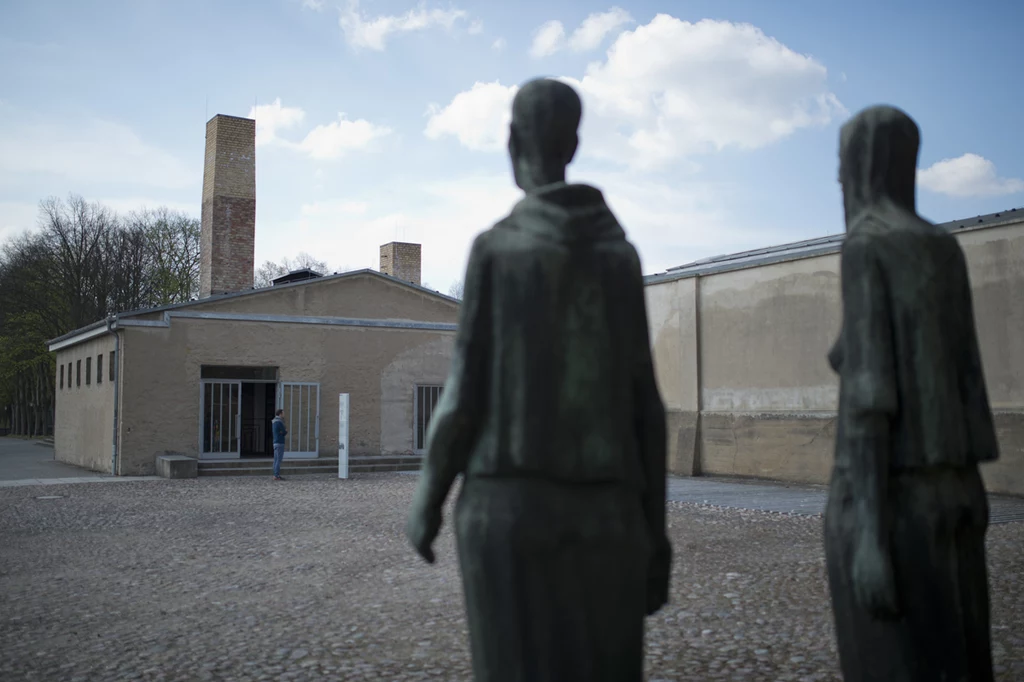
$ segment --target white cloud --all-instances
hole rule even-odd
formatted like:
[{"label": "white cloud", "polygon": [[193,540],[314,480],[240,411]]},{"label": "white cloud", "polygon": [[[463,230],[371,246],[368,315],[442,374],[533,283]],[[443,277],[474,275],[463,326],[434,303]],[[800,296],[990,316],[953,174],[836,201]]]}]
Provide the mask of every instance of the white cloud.
[{"label": "white cloud", "polygon": [[[473,237],[507,215],[523,194],[515,187],[510,173],[480,172],[445,181],[409,183],[399,196],[382,189],[359,197],[296,206],[296,218],[277,225],[263,225],[257,244],[257,261],[295,255],[304,250],[332,263],[344,263],[353,268],[378,268],[379,246],[395,239],[423,244],[422,278],[444,293],[452,282],[462,278]],[[738,188],[711,183],[689,182],[681,185],[630,177],[628,172],[586,174],[578,180],[591,182],[605,191],[606,199],[640,252],[646,274],[705,257],[786,240],[784,235],[767,232],[757,216],[749,226],[729,211]]]},{"label": "white cloud", "polygon": [[324,8],[325,4],[324,0],[302,0],[302,4],[304,8],[309,9],[316,11],[320,11]]},{"label": "white cloud", "polygon": [[328,124],[318,126],[309,132],[297,147],[313,159],[337,159],[352,151],[369,147],[373,141],[388,135],[392,132],[390,128],[372,123],[364,119],[352,121],[347,119],[344,113],[340,113],[338,120]]},{"label": "white cloud", "polygon": [[605,38],[609,34],[620,27],[634,21],[627,11],[618,7],[614,7],[606,12],[590,14],[573,33],[569,40],[569,47],[574,51],[580,52],[596,49]]},{"label": "white cloud", "polygon": [[[640,170],[653,169],[683,158],[728,148],[753,149],[769,145],[801,129],[825,125],[846,111],[835,95],[827,89],[827,69],[811,57],[797,53],[752,25],[713,20],[690,23],[661,13],[647,24],[620,34],[608,51],[605,60],[589,64],[582,78],[562,77],[579,91],[584,101],[581,155],[623,163]],[[496,116],[495,106],[510,100],[514,90],[497,82],[459,93],[446,108],[435,108],[427,136],[456,135],[464,145],[477,149],[497,149],[493,141],[504,138],[507,117]]]},{"label": "white cloud", "polygon": [[1024,192],[1024,179],[998,177],[995,163],[977,154],[967,153],[959,157],[938,161],[926,169],[919,170],[917,176],[919,184],[926,190],[955,197],[974,197],[997,196]]},{"label": "white cloud", "polygon": [[382,52],[385,48],[387,39],[392,34],[425,30],[434,27],[450,29],[458,19],[466,19],[468,15],[464,10],[435,8],[428,9],[425,2],[421,2],[417,7],[399,15],[383,15],[367,20],[359,7],[358,0],[350,0],[348,7],[340,11],[339,24],[349,45],[355,48],[366,48]]},{"label": "white cloud", "polygon": [[329,200],[301,205],[300,215],[305,218],[332,217],[342,215],[363,215],[369,210],[369,204],[364,201],[340,200]]},{"label": "white cloud", "polygon": [[511,102],[518,90],[517,86],[503,86],[497,81],[491,83],[476,82],[470,90],[457,94],[449,104],[443,108],[432,104],[428,110],[431,115],[425,130],[426,137],[436,139],[446,135],[454,135],[466,148],[483,151],[495,151],[503,148],[507,141],[507,127],[511,117]]},{"label": "white cloud", "polygon": [[532,43],[529,52],[530,56],[534,58],[542,58],[554,54],[562,47],[565,37],[564,27],[560,21],[553,20],[547,22],[542,25],[535,31]]},{"label": "white cloud", "polygon": [[173,189],[192,187],[201,181],[202,173],[200,165],[184,163],[175,155],[145,142],[130,128],[120,123],[100,120],[89,120],[72,126],[46,123],[0,125],[0,174],[49,173],[83,184],[119,183]]},{"label": "white cloud", "polygon": [[277,131],[295,127],[305,119],[305,113],[303,109],[296,107],[283,107],[280,98],[276,98],[271,104],[253,106],[247,117],[256,120],[256,145],[259,146],[274,142],[277,138]]},{"label": "white cloud", "polygon": [[498,51],[502,50],[507,46],[507,41],[502,37],[498,37],[492,44],[492,48]]},{"label": "white cloud", "polygon": [[307,133],[300,142],[290,141],[279,136],[278,131],[296,127],[306,118],[303,108],[282,106],[280,98],[276,98],[272,104],[255,106],[250,110],[249,117],[256,120],[256,146],[272,144],[297,150],[314,159],[323,160],[340,158],[350,151],[368,148],[376,139],[389,135],[392,131],[388,127],[372,123],[364,119],[348,120],[344,113],[339,113],[337,121],[317,126]]},{"label": "white cloud", "polygon": [[483,21],[478,19],[471,22],[467,32],[472,35],[476,35],[482,33],[484,28]]},{"label": "white cloud", "polygon": [[367,199],[362,193],[357,200],[343,199],[327,202],[309,203],[298,207],[296,218],[266,230],[267,238],[263,241],[257,240],[257,260],[267,259],[278,260],[281,254],[291,255],[304,250],[330,262],[344,263],[353,269],[378,268],[379,246],[395,239],[423,244],[422,279],[444,293],[451,282],[462,277],[469,248],[475,235],[506,215],[521,195],[509,176],[481,173],[454,180],[410,184],[399,196],[380,190]]}]

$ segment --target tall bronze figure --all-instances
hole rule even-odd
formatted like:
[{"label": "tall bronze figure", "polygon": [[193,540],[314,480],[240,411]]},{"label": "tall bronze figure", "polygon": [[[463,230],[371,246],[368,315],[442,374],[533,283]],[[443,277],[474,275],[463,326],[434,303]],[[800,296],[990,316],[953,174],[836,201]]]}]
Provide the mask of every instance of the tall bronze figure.
[{"label": "tall bronze figure", "polygon": [[408,537],[418,552],[431,563],[445,498],[459,473],[465,474],[455,513],[455,530],[466,601],[474,673],[477,681],[642,681],[644,618],[667,602],[671,551],[665,528],[666,424],[652,366],[640,260],[597,188],[565,182],[565,168],[575,155],[582,103],[573,89],[560,81],[541,79],[526,83],[513,100],[509,144],[515,182],[527,193],[506,218],[478,236],[471,249],[451,371],[429,427],[426,458],[407,526]]},{"label": "tall bronze figure", "polygon": [[966,259],[955,237],[915,214],[915,180],[920,130],[910,117],[893,107],[873,107],[861,112],[841,129],[840,172],[848,230],[841,255],[843,318],[842,334],[828,358],[841,379],[835,462],[825,520],[827,564],[841,664],[846,682],[985,682],[993,680],[985,544],[989,507],[977,465],[999,457],[976,335]]}]

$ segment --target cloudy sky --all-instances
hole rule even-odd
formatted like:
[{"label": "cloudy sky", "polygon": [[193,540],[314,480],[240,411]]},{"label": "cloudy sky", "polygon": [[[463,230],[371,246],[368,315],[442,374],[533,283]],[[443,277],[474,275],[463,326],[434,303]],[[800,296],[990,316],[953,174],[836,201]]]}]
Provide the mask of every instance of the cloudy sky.
[{"label": "cloudy sky", "polygon": [[944,0],[829,2],[802,0],[641,1],[631,3],[450,0],[3,0],[0,10],[0,241],[35,224],[39,199],[73,192],[122,210],[163,205],[200,215],[205,122],[217,113],[257,118],[257,263],[308,251],[336,268],[377,267],[378,245],[395,239],[423,243],[423,280],[442,292],[461,275],[471,238],[506,213],[517,198],[504,148],[510,102],[519,84],[538,75],[562,77],[576,86],[585,100],[580,149],[569,178],[601,187],[641,254],[648,274],[699,258],[840,232],[843,228],[836,159],[838,126],[861,107],[886,102],[906,109],[923,128],[918,209],[938,222],[1024,205],[1024,139],[1020,126],[1023,4],[1013,0],[967,3]]}]

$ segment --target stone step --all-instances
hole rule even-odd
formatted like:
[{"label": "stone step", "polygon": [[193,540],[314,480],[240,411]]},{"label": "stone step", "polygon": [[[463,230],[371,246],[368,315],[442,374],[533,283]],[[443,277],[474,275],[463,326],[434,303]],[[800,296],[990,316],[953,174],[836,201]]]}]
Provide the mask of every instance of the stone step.
[{"label": "stone step", "polygon": [[[199,477],[214,476],[269,476],[272,472],[272,465],[263,467],[254,467],[242,468],[238,467],[222,468],[200,468],[198,472]],[[292,476],[314,474],[332,474],[337,475],[337,465],[317,467],[313,466],[295,467],[281,466],[281,476]]]},{"label": "stone step", "polygon": [[[272,468],[273,459],[269,456],[259,458],[223,459],[213,459],[199,460],[199,469],[210,468],[222,469],[227,468]],[[301,467],[313,467],[322,466],[332,463],[336,463],[337,459],[327,458],[315,458],[289,459],[282,460],[282,465],[294,468]]]},{"label": "stone step", "polygon": [[390,456],[368,456],[354,457],[349,460],[349,473],[370,472],[405,471],[420,470],[422,463],[422,456],[416,455],[392,455]]},{"label": "stone step", "polygon": [[[267,475],[272,471],[272,458],[243,458],[245,459],[202,460],[198,462],[198,476]],[[383,472],[408,471],[416,471],[421,468],[422,456],[362,456],[349,459],[349,474]],[[332,457],[321,457],[304,459],[286,459],[282,461],[281,470],[283,476],[320,473],[332,473],[336,475],[338,471],[337,459]]]}]

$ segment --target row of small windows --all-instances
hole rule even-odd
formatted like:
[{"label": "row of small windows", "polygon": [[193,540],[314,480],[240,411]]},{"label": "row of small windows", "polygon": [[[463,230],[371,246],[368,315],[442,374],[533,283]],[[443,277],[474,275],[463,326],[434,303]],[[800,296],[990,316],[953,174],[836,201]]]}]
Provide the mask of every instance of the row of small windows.
[{"label": "row of small windows", "polygon": [[[83,361],[80,359],[73,363],[69,362],[66,366],[66,385],[69,390],[74,386],[81,386],[83,382]],[[102,353],[96,356],[96,384],[103,384],[103,371],[104,357]],[[90,385],[92,381],[92,356],[85,358],[85,367],[84,379],[85,385]],[[115,375],[115,351],[109,351],[108,374],[109,381],[114,381]],[[59,389],[65,389],[65,365],[61,364],[59,368]]]}]

